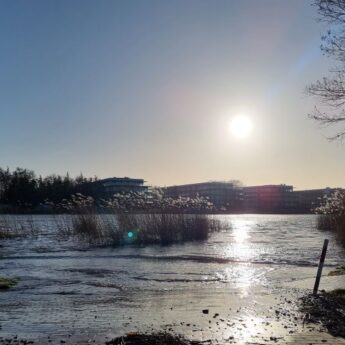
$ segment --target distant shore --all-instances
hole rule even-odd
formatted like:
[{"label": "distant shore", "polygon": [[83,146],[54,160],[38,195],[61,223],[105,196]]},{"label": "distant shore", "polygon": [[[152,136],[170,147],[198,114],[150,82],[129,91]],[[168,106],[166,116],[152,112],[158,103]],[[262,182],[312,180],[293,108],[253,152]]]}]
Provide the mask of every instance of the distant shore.
[{"label": "distant shore", "polygon": [[[193,211],[186,209],[166,211],[161,210],[157,209],[140,209],[136,210],[125,211],[128,213],[169,213],[194,213],[199,214],[222,215],[247,215],[251,214],[274,215],[303,215],[303,214],[307,215],[314,214],[314,212],[298,211],[297,210],[292,212],[280,211],[274,212],[270,211],[264,212],[255,210],[247,211],[240,211],[236,212],[232,211],[212,210],[204,211]],[[0,215],[4,215],[8,214],[15,215],[28,215],[32,214],[37,215],[48,215],[71,214],[79,214],[78,210],[66,212],[66,210],[62,210],[60,211],[55,209],[41,208],[40,207],[34,208],[24,208],[9,206],[0,206]],[[109,214],[110,212],[106,210],[100,208],[94,210],[94,213]]]}]

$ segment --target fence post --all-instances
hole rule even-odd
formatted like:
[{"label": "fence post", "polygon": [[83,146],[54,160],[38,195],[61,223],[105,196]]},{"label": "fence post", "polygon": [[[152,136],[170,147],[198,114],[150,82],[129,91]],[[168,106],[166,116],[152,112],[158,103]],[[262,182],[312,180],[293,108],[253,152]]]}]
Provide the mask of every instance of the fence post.
[{"label": "fence post", "polygon": [[316,295],[318,290],[322,272],[323,267],[328,245],[329,240],[325,238],[322,251],[318,267],[316,278],[313,291],[313,295]]}]

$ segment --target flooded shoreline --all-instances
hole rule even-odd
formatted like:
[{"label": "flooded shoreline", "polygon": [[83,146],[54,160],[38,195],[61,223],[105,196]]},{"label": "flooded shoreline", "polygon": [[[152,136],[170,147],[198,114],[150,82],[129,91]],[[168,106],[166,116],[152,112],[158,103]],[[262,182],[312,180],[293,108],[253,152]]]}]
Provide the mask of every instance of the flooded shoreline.
[{"label": "flooded shoreline", "polygon": [[[14,288],[0,294],[0,335],[9,337],[16,335],[33,339],[69,337],[81,342],[89,338],[101,341],[133,331],[156,331],[161,329],[170,330],[195,338],[206,337],[219,341],[233,337],[239,341],[248,341],[247,330],[252,327],[251,337],[276,333],[276,328],[262,327],[261,322],[268,317],[276,322],[275,307],[281,303],[297,317],[296,304],[297,298],[311,289],[323,240],[327,236],[330,240],[330,248],[326,260],[325,275],[335,266],[344,262],[345,252],[335,241],[332,234],[315,230],[315,216],[220,216],[222,221],[230,223],[226,231],[214,234],[208,241],[161,246],[102,248],[85,248],[72,241],[63,241],[54,235],[53,223],[34,238],[1,240],[0,255],[0,276],[18,277],[18,283]],[[326,277],[321,282],[321,289],[343,284],[343,277]],[[279,334],[290,336],[289,329],[283,327]],[[202,309],[210,309],[209,317],[202,314]],[[218,313],[224,322],[212,317]],[[49,224],[49,217],[40,221]],[[243,323],[248,326],[235,326]]]}]

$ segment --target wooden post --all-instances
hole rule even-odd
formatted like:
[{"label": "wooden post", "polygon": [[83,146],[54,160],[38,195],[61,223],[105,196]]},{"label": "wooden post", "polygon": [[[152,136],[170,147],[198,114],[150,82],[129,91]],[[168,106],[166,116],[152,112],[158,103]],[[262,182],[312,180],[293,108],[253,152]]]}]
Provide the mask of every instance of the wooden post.
[{"label": "wooden post", "polygon": [[318,267],[317,274],[315,282],[313,291],[313,295],[316,295],[318,290],[322,272],[323,267],[328,245],[329,240],[327,239],[325,239]]}]

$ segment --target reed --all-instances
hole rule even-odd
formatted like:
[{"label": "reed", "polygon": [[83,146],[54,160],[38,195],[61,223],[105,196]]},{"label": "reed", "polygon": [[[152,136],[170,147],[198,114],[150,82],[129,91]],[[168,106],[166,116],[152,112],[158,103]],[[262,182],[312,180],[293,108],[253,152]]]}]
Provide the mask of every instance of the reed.
[{"label": "reed", "polygon": [[331,196],[326,199],[324,204],[319,207],[315,210],[318,213],[317,228],[321,230],[329,230],[335,232],[339,241],[345,244],[345,192],[339,190],[339,191],[334,192]]},{"label": "reed", "polygon": [[174,243],[190,241],[202,241],[207,239],[211,233],[220,230],[220,223],[206,215],[198,214],[180,214],[158,213],[138,214],[128,213],[108,214],[85,213],[74,215],[70,225],[59,227],[62,236],[67,237],[72,236],[83,242],[95,245],[110,245],[115,246],[119,245],[132,244],[140,245],[155,244],[167,245]]},{"label": "reed", "polygon": [[[58,230],[61,235],[65,237],[73,236],[84,242],[99,245],[108,245],[137,244],[142,245],[156,243],[163,244],[199,240],[206,240],[211,233],[220,229],[220,223],[204,213],[212,206],[208,200],[200,197],[192,198],[165,199],[159,194],[152,198],[137,193],[117,194],[110,201],[103,200],[104,207],[100,209],[92,198],[78,194],[73,196],[63,207],[72,213],[72,221],[59,220]],[[184,213],[187,208],[191,213]]]},{"label": "reed", "polygon": [[317,218],[317,229],[322,230],[335,230],[335,217],[331,215],[325,214],[319,214]]},{"label": "reed", "polygon": [[0,240],[2,240],[14,237],[14,234],[11,227],[7,217],[4,215],[0,215]]},{"label": "reed", "polygon": [[323,214],[318,216],[317,224],[317,228],[321,230],[329,230],[335,232],[338,240],[343,243],[345,244],[345,215],[343,214]]},{"label": "reed", "polygon": [[0,217],[0,239],[6,239],[18,237],[38,236],[40,232],[40,228],[35,223],[32,215],[27,215],[24,217],[15,217],[7,215],[1,214]]},{"label": "reed", "polygon": [[146,214],[122,214],[118,216],[118,223],[121,234],[131,233],[134,238],[134,242],[139,244],[158,243],[164,245],[179,242],[193,241],[197,240],[199,241],[206,240],[212,232],[220,229],[220,224],[216,222],[208,216],[203,214],[191,214],[151,213]]}]

